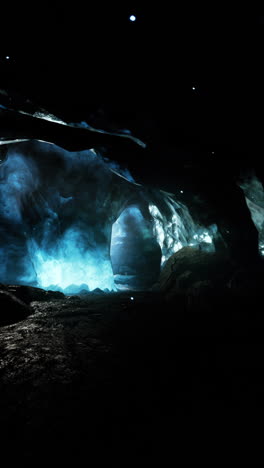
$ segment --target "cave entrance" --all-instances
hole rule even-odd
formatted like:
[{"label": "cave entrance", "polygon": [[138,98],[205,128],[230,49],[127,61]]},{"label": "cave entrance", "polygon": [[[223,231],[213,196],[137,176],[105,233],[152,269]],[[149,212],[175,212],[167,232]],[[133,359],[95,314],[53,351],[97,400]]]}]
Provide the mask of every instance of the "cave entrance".
[{"label": "cave entrance", "polygon": [[140,209],[136,206],[128,206],[121,214],[112,227],[111,247],[110,252],[113,271],[115,284],[119,290],[145,290],[151,287],[157,280],[160,272],[161,258],[161,249],[153,233],[153,226],[150,220],[145,218]]}]

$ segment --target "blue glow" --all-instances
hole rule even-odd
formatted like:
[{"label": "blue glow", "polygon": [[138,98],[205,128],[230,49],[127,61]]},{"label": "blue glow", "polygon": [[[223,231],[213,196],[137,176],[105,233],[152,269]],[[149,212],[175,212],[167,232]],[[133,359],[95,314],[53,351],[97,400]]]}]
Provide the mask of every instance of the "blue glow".
[{"label": "blue glow", "polygon": [[71,228],[66,232],[62,238],[58,239],[56,244],[52,250],[48,251],[39,247],[32,239],[27,246],[37,275],[38,283],[41,288],[48,289],[56,287],[63,290],[73,284],[78,285],[87,284],[90,290],[98,288],[103,289],[108,288],[110,291],[115,289],[113,273],[110,260],[99,248],[91,250],[85,249],[82,245],[82,237],[80,232],[76,228]]},{"label": "blue glow", "polygon": [[135,22],[136,20],[136,16],[135,15],[131,15],[129,18],[131,22]]},{"label": "blue glow", "polygon": [[[13,145],[9,148],[8,157],[0,166],[0,199],[1,231],[0,254],[0,282],[13,282],[20,284],[36,285],[45,289],[64,290],[73,285],[80,286],[80,291],[86,284],[90,291],[98,288],[111,290],[116,290],[109,250],[109,243],[112,228],[98,216],[96,222],[90,223],[93,214],[101,205],[89,200],[92,192],[86,179],[87,175],[101,170],[102,174],[96,181],[101,186],[101,180],[109,175],[108,183],[110,183],[112,174],[102,160],[91,151],[86,151],[76,154],[69,153],[47,144],[37,142],[32,144],[32,151],[39,153],[39,159],[27,157]],[[57,156],[63,164],[63,186],[60,187],[60,179],[55,170],[49,182],[49,186],[45,192],[42,172],[38,164],[42,157],[47,155],[49,151]],[[29,229],[24,217],[24,204],[32,203],[31,194],[36,194],[37,202],[34,201],[34,207],[41,216],[33,217]],[[72,172],[79,176],[78,182],[75,186],[72,176]],[[61,221],[66,212],[68,217],[62,229]],[[16,226],[17,235],[10,230],[8,226]],[[45,166],[52,162],[52,158],[45,158]],[[80,193],[85,194],[81,200],[76,196]],[[101,188],[102,198],[105,201],[105,193]],[[102,213],[107,216],[108,208]]]},{"label": "blue glow", "polygon": [[[149,213],[135,205],[124,207],[135,193],[134,186],[120,179],[124,191],[112,192],[112,187],[119,187],[117,178],[110,164],[92,150],[72,153],[47,143],[31,142],[32,158],[28,156],[29,148],[28,144],[16,146],[12,144],[8,151],[8,156],[0,166],[0,204],[1,226],[0,259],[0,282],[34,285],[47,289],[72,291],[78,288],[92,291],[97,288],[115,290],[115,276],[123,276],[124,283],[136,275],[133,270],[136,256],[143,256],[138,248],[144,248],[144,254],[148,255],[149,250],[145,249],[146,243],[155,247],[159,244],[163,263],[174,253],[190,243],[213,245],[213,237],[218,228],[196,226],[187,208],[167,193],[157,191],[154,195],[154,201],[149,200]],[[58,169],[54,168],[54,158],[59,161]],[[133,261],[131,266],[127,261],[129,254]],[[142,199],[146,204],[146,196],[143,192]],[[134,301],[134,296],[128,296],[128,300]],[[49,172],[49,184],[45,181]]]}]

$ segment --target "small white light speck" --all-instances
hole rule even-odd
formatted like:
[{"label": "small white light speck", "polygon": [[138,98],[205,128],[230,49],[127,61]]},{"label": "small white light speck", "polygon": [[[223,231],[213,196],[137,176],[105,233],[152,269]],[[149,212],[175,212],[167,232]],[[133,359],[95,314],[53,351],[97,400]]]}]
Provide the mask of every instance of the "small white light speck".
[{"label": "small white light speck", "polygon": [[195,91],[197,89],[194,87],[192,87],[192,90]]},{"label": "small white light speck", "polygon": [[181,190],[180,193],[183,194],[183,190]]},{"label": "small white light speck", "polygon": [[11,58],[8,56],[6,56],[6,59],[9,60]]},{"label": "small white light speck", "polygon": [[131,15],[129,18],[131,22],[135,22],[136,20],[136,16],[135,15]]},{"label": "small white light speck", "polygon": [[131,301],[135,300],[134,299],[134,297],[130,297]]}]

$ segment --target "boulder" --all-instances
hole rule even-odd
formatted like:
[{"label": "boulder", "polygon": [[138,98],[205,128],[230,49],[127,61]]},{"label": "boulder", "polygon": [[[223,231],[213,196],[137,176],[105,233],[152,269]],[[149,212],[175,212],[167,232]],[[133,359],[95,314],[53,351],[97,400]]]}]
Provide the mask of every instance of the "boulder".
[{"label": "boulder", "polygon": [[97,288],[92,291],[91,292],[96,295],[106,294],[104,292],[104,291],[99,288]]},{"label": "boulder", "polygon": [[215,292],[222,288],[226,288],[231,275],[232,267],[226,256],[213,252],[207,252],[194,248],[188,246],[181,249],[170,257],[162,269],[158,282],[154,285],[153,290],[163,292],[166,296],[170,298],[178,294],[184,294],[196,296],[202,294]]}]

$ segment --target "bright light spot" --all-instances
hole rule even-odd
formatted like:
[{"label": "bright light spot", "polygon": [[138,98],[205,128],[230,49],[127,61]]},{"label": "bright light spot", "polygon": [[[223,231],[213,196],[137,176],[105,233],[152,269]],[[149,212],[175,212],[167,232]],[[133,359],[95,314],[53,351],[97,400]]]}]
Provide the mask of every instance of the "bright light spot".
[{"label": "bright light spot", "polygon": [[0,141],[0,145],[5,145],[11,143],[20,143],[18,142],[29,141],[26,139],[15,139],[11,140],[6,140]]},{"label": "bright light spot", "polygon": [[55,116],[51,114],[40,112],[36,112],[32,115],[37,118],[42,119],[56,123],[62,124],[64,125],[68,125],[65,122]]},{"label": "bright light spot", "polygon": [[183,191],[181,189],[180,193],[183,194]]},{"label": "bright light spot", "polygon": [[169,237],[167,241],[167,247],[170,248],[173,246],[173,241],[172,237]]},{"label": "bright light spot", "polygon": [[131,22],[135,22],[136,20],[136,16],[135,15],[131,15],[129,18]]},{"label": "bright light spot", "polygon": [[155,217],[157,217],[157,216],[161,218],[162,216],[158,208],[156,207],[158,206],[153,205],[149,205],[149,210],[151,215]]},{"label": "bright light spot", "polygon": [[197,89],[194,87],[192,87],[192,90],[195,91]]},{"label": "bright light spot", "polygon": [[164,226],[160,225],[162,224],[157,222],[155,227],[156,229],[156,233],[158,242],[160,245],[162,249],[163,245],[165,239],[165,235],[163,227]]},{"label": "bright light spot", "polygon": [[173,252],[175,253],[183,247],[183,245],[179,242],[178,242],[174,244],[173,248]]},{"label": "bright light spot", "polygon": [[264,256],[264,244],[263,243],[259,243],[259,251],[261,256]]},{"label": "bright light spot", "polygon": [[199,242],[202,242],[211,244],[213,241],[212,242],[212,237],[210,236],[208,232],[204,232],[201,234],[196,234],[192,237]]},{"label": "bright light spot", "polygon": [[9,60],[11,58],[8,56],[6,56],[6,60]]},{"label": "bright light spot", "polygon": [[134,301],[134,297],[130,297],[131,301]]},{"label": "bright light spot", "polygon": [[202,238],[203,242],[208,243],[212,243],[212,239],[209,235],[208,233],[205,233]]},{"label": "bright light spot", "polygon": [[162,250],[164,242],[165,238],[165,234],[163,225],[162,220],[162,216],[158,208],[154,205],[149,205],[149,209],[150,213],[153,217],[154,221],[154,234]]}]

